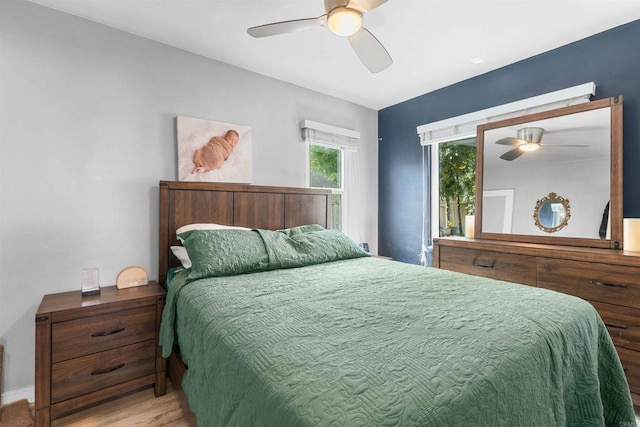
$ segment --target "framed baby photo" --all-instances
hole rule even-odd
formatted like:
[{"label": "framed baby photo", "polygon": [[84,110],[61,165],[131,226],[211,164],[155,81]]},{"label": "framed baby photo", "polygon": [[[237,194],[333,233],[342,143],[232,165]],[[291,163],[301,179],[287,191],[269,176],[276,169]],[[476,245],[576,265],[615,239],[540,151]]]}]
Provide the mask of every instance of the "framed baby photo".
[{"label": "framed baby photo", "polygon": [[253,172],[252,161],[252,137],[251,128],[247,126],[183,116],[176,116],[178,158],[178,180],[184,181],[222,182],[235,183],[252,183]]}]

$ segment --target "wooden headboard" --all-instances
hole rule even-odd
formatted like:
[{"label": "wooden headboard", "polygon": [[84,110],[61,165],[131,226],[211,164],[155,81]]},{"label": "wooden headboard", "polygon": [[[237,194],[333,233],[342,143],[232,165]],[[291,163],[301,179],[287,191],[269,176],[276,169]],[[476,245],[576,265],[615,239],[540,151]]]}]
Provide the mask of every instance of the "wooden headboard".
[{"label": "wooden headboard", "polygon": [[209,223],[275,230],[309,224],[319,224],[327,228],[331,227],[331,190],[212,183],[159,181],[159,283],[165,284],[168,268],[180,265],[171,251],[170,246],[179,244],[175,232],[181,226],[193,223]]}]

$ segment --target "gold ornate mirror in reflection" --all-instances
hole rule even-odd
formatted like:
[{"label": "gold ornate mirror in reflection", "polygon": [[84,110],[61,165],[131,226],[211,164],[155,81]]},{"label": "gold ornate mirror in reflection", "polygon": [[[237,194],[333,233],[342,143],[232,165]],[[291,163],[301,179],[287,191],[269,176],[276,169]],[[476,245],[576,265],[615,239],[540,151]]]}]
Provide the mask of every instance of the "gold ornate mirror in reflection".
[{"label": "gold ornate mirror in reflection", "polygon": [[553,233],[558,231],[566,226],[570,217],[570,209],[569,200],[562,197],[553,192],[537,201],[533,216],[535,221],[535,225],[542,230],[548,233]]}]

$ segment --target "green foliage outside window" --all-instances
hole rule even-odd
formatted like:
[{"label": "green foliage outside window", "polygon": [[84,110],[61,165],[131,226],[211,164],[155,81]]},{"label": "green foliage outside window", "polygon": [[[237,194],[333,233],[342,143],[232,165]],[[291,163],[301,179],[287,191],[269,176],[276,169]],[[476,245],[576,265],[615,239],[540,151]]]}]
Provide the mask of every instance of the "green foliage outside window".
[{"label": "green foliage outside window", "polygon": [[342,230],[342,212],[341,208],[342,196],[341,194],[331,194],[331,206],[332,224],[332,228],[336,230]]},{"label": "green foliage outside window", "polygon": [[341,150],[314,145],[310,145],[310,156],[311,186],[319,188],[342,188],[341,169]]},{"label": "green foliage outside window", "polygon": [[[475,203],[475,181],[476,159],[476,145],[468,145],[457,142],[442,143],[439,148],[440,162],[440,198],[446,205],[446,216],[445,220],[448,227],[457,227],[459,235],[463,227],[463,219],[465,215],[474,213]],[[455,208],[456,215],[452,214]]]},{"label": "green foliage outside window", "polygon": [[[310,168],[310,186],[317,188],[342,189],[342,151],[338,149],[324,147],[312,144],[309,146],[310,152],[309,156]],[[332,229],[342,230],[342,195],[338,193],[331,194],[331,205]]]}]

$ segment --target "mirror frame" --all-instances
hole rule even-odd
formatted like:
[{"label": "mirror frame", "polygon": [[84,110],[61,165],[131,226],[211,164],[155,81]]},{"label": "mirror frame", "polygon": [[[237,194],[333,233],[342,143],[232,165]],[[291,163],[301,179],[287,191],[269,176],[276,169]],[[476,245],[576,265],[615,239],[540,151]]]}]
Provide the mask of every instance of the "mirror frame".
[{"label": "mirror frame", "polygon": [[[623,197],[622,174],[622,112],[623,96],[618,96],[576,105],[504,120],[478,125],[477,130],[476,185],[475,220],[475,239],[482,239],[515,242],[549,244],[558,245],[622,249],[623,245]],[[588,111],[610,107],[610,199],[609,212],[610,238],[606,239],[527,235],[500,233],[488,233],[482,231],[482,204],[484,161],[484,133],[489,130]]]},{"label": "mirror frame", "polygon": [[[554,233],[562,229],[567,226],[571,215],[570,214],[571,210],[569,200],[556,194],[555,191],[546,196],[538,200],[535,207],[533,216],[536,226],[543,231],[549,233]],[[550,227],[543,224],[540,217],[541,210],[548,202],[554,202],[562,205],[565,212],[565,216],[562,222],[555,226]]]}]

